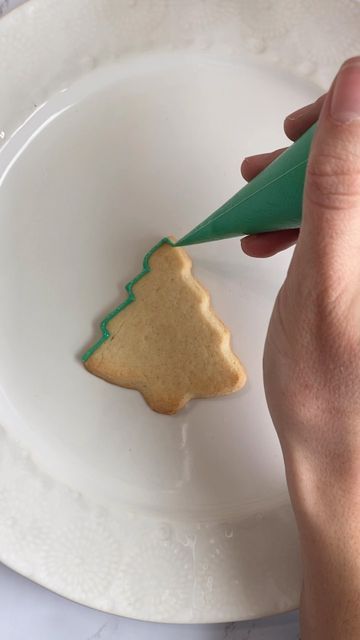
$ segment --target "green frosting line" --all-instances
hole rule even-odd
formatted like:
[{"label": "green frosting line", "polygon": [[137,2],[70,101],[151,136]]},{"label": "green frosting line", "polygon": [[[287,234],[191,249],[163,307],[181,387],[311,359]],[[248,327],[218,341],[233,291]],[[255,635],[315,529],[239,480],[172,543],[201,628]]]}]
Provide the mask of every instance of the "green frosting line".
[{"label": "green frosting line", "polygon": [[82,361],[86,362],[99,347],[111,336],[107,326],[110,321],[130,304],[136,300],[133,288],[138,281],[151,271],[149,261],[151,257],[162,245],[167,244],[174,246],[174,244],[167,236],[158,242],[145,256],[143,260],[143,269],[136,277],[126,284],[125,289],[128,294],[128,296],[124,302],[108,313],[101,323],[100,327],[102,334],[101,338],[86,351],[82,357]]}]

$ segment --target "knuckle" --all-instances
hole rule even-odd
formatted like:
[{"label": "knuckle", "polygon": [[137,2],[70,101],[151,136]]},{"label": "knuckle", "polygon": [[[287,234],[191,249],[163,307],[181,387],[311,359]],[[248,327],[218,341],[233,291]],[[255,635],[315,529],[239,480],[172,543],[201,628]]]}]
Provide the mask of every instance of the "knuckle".
[{"label": "knuckle", "polygon": [[360,163],[358,157],[355,162],[347,155],[339,155],[319,154],[309,162],[307,173],[306,185],[307,189],[307,196],[311,204],[316,205],[324,206],[331,209],[337,209],[352,208],[359,206],[360,196]]},{"label": "knuckle", "polygon": [[347,284],[347,279],[344,273],[341,265],[337,260],[333,260],[329,257],[325,256],[325,258],[319,261],[318,269],[314,281],[312,296],[312,301],[313,307],[319,322],[319,328],[327,326],[329,324],[338,323],[346,315],[346,311],[349,301],[349,288]]}]

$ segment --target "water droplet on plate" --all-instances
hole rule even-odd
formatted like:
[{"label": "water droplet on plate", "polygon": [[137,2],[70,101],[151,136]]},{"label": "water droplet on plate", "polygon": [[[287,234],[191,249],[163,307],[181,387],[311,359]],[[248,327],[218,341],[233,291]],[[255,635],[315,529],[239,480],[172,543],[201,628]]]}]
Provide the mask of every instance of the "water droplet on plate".
[{"label": "water droplet on plate", "polygon": [[164,523],[160,525],[159,530],[159,536],[160,540],[164,541],[168,541],[170,539],[171,535],[171,529],[169,525],[165,523]]},{"label": "water droplet on plate", "polygon": [[277,52],[273,51],[271,51],[268,56],[268,60],[272,63],[274,64],[279,62],[279,55]]},{"label": "water droplet on plate", "polygon": [[97,62],[95,58],[89,55],[85,55],[80,61],[80,64],[83,70],[88,71],[89,71],[95,68]]},{"label": "water droplet on plate", "polygon": [[303,76],[308,76],[315,72],[316,67],[314,63],[308,60],[306,60],[297,65],[297,70],[299,74]]},{"label": "water droplet on plate", "polygon": [[266,49],[266,44],[264,40],[260,38],[250,38],[247,40],[247,44],[250,50],[254,53],[258,54],[263,53]]}]

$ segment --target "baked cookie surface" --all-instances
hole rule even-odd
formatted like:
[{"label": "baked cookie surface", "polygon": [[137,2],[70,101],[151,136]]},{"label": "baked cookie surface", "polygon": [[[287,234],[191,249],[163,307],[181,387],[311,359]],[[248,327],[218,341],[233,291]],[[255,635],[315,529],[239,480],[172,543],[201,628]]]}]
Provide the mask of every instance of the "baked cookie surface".
[{"label": "baked cookie surface", "polygon": [[191,398],[202,398],[228,394],[239,389],[245,384],[246,374],[240,362],[231,349],[229,331],[217,316],[211,306],[209,293],[194,277],[191,272],[192,262],[185,249],[174,247],[171,240],[165,238],[145,256],[143,272],[127,285],[128,299],[106,317],[101,325],[103,336],[83,357],[86,368],[92,373],[114,384],[139,391],[151,409],[160,413],[173,414],[180,410]]}]

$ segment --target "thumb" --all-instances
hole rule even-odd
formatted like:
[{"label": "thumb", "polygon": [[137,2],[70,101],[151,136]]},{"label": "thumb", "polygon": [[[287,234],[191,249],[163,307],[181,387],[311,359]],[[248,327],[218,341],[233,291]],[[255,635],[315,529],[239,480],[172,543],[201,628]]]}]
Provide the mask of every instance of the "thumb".
[{"label": "thumb", "polygon": [[342,272],[338,270],[336,276],[346,276],[346,269],[354,269],[354,259],[360,270],[360,56],[349,60],[341,67],[325,100],[314,139],[309,159],[303,201],[303,220],[297,250],[297,259],[304,259],[320,272],[331,273],[336,265],[341,265]]}]

